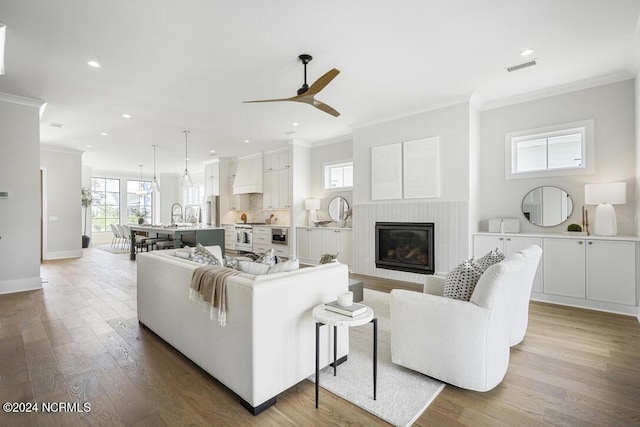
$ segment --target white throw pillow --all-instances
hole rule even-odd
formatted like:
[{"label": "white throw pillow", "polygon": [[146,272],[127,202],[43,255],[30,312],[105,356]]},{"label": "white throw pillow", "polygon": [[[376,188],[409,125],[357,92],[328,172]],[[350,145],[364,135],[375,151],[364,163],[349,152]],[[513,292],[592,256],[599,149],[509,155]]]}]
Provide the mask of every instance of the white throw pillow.
[{"label": "white throw pillow", "polygon": [[242,272],[254,275],[263,275],[268,273],[270,266],[265,264],[254,262],[242,261],[238,261],[238,269]]},{"label": "white throw pillow", "polygon": [[179,250],[173,253],[174,256],[183,259],[187,259],[188,261],[191,257],[191,254],[193,254],[189,251],[185,251]]},{"label": "white throw pillow", "polygon": [[281,262],[273,265],[269,267],[267,274],[273,274],[282,272],[286,272],[299,269],[299,259],[291,260],[285,262]]},{"label": "white throw pillow", "polygon": [[443,296],[468,302],[478,281],[482,274],[482,271],[476,262],[472,260],[465,260],[454,268],[446,275],[444,285],[444,291]]}]

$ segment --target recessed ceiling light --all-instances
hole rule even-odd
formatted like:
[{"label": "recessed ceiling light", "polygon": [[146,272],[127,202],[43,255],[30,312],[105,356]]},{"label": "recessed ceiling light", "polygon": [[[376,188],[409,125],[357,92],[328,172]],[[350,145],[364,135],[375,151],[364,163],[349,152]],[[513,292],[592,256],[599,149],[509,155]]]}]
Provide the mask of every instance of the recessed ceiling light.
[{"label": "recessed ceiling light", "polygon": [[106,132],[101,132],[100,136],[101,135],[102,136],[106,136],[110,135]]},{"label": "recessed ceiling light", "polygon": [[244,140],[244,143],[248,143],[251,141],[248,140]]},{"label": "recessed ceiling light", "polygon": [[92,148],[92,145],[86,145],[86,148]]},{"label": "recessed ceiling light", "polygon": [[131,115],[124,113],[126,114],[122,114],[123,119],[124,118],[128,118],[127,119],[131,118]]},{"label": "recessed ceiling light", "polygon": [[522,56],[527,56],[531,55],[534,51],[534,50],[529,48],[521,51],[520,54]]},{"label": "recessed ceiling light", "polygon": [[101,65],[96,61],[92,60],[87,63],[87,64],[92,67],[95,68],[101,68]]},{"label": "recessed ceiling light", "polygon": [[213,154],[215,153],[215,150],[210,150],[210,153]]},{"label": "recessed ceiling light", "polygon": [[292,125],[292,126],[297,127],[299,124],[297,122],[293,122]]}]

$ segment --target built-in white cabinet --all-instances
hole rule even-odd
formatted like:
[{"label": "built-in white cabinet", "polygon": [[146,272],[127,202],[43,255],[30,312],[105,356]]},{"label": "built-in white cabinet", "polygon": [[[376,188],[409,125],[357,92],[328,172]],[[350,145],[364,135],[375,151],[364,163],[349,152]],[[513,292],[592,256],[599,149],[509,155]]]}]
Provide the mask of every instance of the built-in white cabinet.
[{"label": "built-in white cabinet", "polygon": [[219,162],[213,162],[205,164],[204,177],[205,196],[220,196],[220,166]]},{"label": "built-in white cabinet", "polygon": [[289,149],[285,149],[276,152],[266,153],[263,156],[263,209],[289,209],[291,205],[291,197]]},{"label": "built-in white cabinet", "polygon": [[[252,236],[253,240],[253,244],[252,249],[254,253],[262,254],[272,248],[275,254],[281,257],[288,258],[290,257],[290,250],[288,244],[272,244],[272,227],[264,226],[253,226],[253,232]],[[275,228],[284,229],[288,237],[290,234],[288,228],[279,226]]]},{"label": "built-in white cabinet", "polygon": [[599,310],[628,314],[637,315],[638,291],[638,248],[639,238],[631,237],[615,237],[611,238],[544,234],[546,235],[519,235],[484,233],[473,235],[474,256],[481,256],[495,247],[501,248],[507,255],[530,244],[536,244],[542,247],[543,253],[538,273],[542,272],[541,276],[536,278],[532,295],[533,300],[576,306]]},{"label": "built-in white cabinet", "polygon": [[[517,236],[507,235],[474,235],[473,248],[474,257],[479,258],[495,248],[499,248],[507,256],[524,248],[531,245],[536,245],[542,248],[542,238],[534,237]],[[543,262],[541,262],[538,267],[532,288],[534,292],[542,292],[542,280]]]},{"label": "built-in white cabinet", "polygon": [[318,264],[320,259],[323,254],[338,254],[338,261],[349,266],[352,264],[352,230],[344,228],[339,229],[335,228],[309,227],[299,227],[297,230],[297,243],[298,257],[301,262],[312,264]]},{"label": "built-in white cabinet", "polygon": [[586,294],[585,283],[586,279],[585,266],[585,242],[581,239],[544,238],[543,256],[545,268],[544,273],[544,293],[551,295],[555,295],[585,299]]},{"label": "built-in white cabinet", "polygon": [[236,240],[237,242],[236,235],[235,226],[233,225],[226,225],[224,226],[225,234],[225,249],[228,250],[236,250]]}]

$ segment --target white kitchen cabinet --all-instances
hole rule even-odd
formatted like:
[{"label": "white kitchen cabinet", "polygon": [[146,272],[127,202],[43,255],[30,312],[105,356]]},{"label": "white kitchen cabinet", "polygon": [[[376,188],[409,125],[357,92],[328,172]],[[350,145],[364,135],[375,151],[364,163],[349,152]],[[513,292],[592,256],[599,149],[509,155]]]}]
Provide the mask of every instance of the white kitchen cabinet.
[{"label": "white kitchen cabinet", "polygon": [[220,166],[219,162],[213,162],[205,164],[204,176],[205,192],[205,196],[220,196]]},{"label": "white kitchen cabinet", "polygon": [[[536,237],[517,236],[511,235],[475,235],[473,242],[473,252],[475,258],[479,258],[495,248],[499,248],[507,256],[524,248],[531,245],[536,245],[543,248],[543,239]],[[542,282],[543,260],[541,259],[537,270],[532,289],[533,292],[543,292],[543,287]]]},{"label": "white kitchen cabinet", "polygon": [[543,251],[544,265],[544,293],[554,295],[585,299],[585,242],[581,239],[577,239],[545,238]]},{"label": "white kitchen cabinet", "polygon": [[635,297],[636,266],[636,246],[634,242],[593,240],[587,239],[586,244],[586,299],[629,305],[634,305]]},{"label": "white kitchen cabinet", "polygon": [[228,250],[235,250],[236,248],[236,237],[235,226],[233,225],[226,225],[224,226],[225,232],[225,249]]},{"label": "white kitchen cabinet", "polygon": [[290,167],[289,154],[289,149],[286,149],[277,151],[274,152],[264,153],[263,158],[263,171],[266,172],[276,170],[285,169]]},{"label": "white kitchen cabinet", "polygon": [[337,260],[341,263],[351,265],[352,261],[352,233],[350,229],[340,229],[328,230],[326,229],[321,231],[322,235],[322,254],[338,254]]},{"label": "white kitchen cabinet", "polygon": [[290,207],[289,184],[289,169],[283,169],[279,170],[269,171],[264,173],[263,186],[263,209],[287,209]]},{"label": "white kitchen cabinet", "polygon": [[[274,253],[280,257],[289,258],[290,256],[289,244],[272,244],[272,227],[262,226],[253,226],[253,252],[260,254],[272,249],[274,250]],[[283,229],[288,236],[290,235],[289,229],[285,227],[277,227],[275,228]]]}]

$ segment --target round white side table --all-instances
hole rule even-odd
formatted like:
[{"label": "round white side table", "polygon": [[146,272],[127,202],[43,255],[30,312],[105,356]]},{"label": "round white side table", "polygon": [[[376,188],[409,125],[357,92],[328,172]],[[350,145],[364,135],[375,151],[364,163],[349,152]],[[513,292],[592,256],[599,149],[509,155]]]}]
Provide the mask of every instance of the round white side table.
[{"label": "round white side table", "polygon": [[315,405],[318,409],[319,385],[319,350],[320,344],[319,339],[320,333],[320,327],[324,325],[333,326],[334,332],[334,360],[333,365],[335,377],[337,374],[337,326],[354,327],[364,325],[368,323],[373,323],[373,397],[376,401],[377,381],[377,318],[375,318],[373,310],[369,307],[365,306],[367,310],[358,316],[352,317],[334,312],[325,309],[325,304],[320,304],[313,309],[313,317],[316,322],[316,349],[315,353],[316,362],[315,385]]}]

